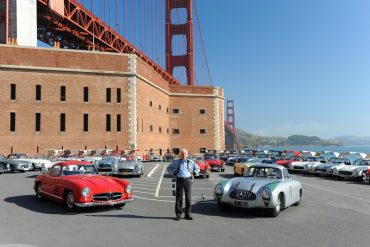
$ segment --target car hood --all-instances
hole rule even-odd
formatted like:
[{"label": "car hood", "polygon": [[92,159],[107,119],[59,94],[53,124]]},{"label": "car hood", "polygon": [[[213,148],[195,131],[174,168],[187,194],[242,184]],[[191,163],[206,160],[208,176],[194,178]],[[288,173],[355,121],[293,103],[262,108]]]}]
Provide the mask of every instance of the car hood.
[{"label": "car hood", "polygon": [[106,176],[94,175],[72,175],[70,176],[65,176],[64,179],[66,181],[70,181],[74,183],[79,185],[81,189],[84,187],[88,187],[93,190],[96,191],[106,191],[107,189],[113,191],[111,192],[119,191],[123,191],[123,186],[116,181],[112,178]]},{"label": "car hood", "polygon": [[356,170],[360,171],[364,170],[368,170],[368,166],[357,166],[351,165],[347,165],[345,166],[340,168],[339,171],[352,171]]},{"label": "car hood", "polygon": [[250,178],[241,178],[237,180],[235,180],[230,188],[231,192],[233,190],[244,190],[253,191],[251,192],[256,193],[260,190],[259,189],[266,186],[273,190],[280,181],[280,180],[273,179],[257,178],[252,177]]},{"label": "car hood", "polygon": [[137,165],[140,165],[140,163],[133,161],[130,161],[126,162],[122,162],[118,163],[117,167],[120,168],[133,168]]}]

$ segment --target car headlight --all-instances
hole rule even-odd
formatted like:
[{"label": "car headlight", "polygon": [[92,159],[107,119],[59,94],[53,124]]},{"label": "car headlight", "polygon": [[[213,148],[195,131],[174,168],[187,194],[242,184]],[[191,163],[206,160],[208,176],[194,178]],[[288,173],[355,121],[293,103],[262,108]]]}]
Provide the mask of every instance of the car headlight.
[{"label": "car headlight", "polygon": [[222,194],[224,189],[223,185],[221,184],[217,184],[215,188],[215,193],[218,194]]},{"label": "car headlight", "polygon": [[131,184],[128,184],[125,189],[127,191],[125,192],[129,194],[132,193],[133,189]]},{"label": "car headlight", "polygon": [[266,187],[266,188],[263,189],[262,194],[263,199],[270,199],[271,197],[271,190],[270,189]]},{"label": "car headlight", "polygon": [[138,165],[136,165],[134,169],[136,173],[139,173],[140,171],[140,166]]},{"label": "car headlight", "polygon": [[84,188],[81,190],[81,194],[83,197],[87,197],[90,193],[91,192],[90,188],[86,188],[88,187]]}]

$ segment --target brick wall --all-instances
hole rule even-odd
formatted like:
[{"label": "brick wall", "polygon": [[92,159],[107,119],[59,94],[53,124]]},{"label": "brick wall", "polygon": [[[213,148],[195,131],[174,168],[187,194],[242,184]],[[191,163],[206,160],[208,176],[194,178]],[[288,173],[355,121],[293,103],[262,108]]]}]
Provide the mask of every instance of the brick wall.
[{"label": "brick wall", "polygon": [[[164,151],[168,148],[181,147],[187,148],[192,152],[198,152],[201,147],[215,149],[215,130],[214,105],[217,100],[221,118],[217,120],[223,126],[223,92],[215,95],[213,87],[170,86],[155,71],[133,55],[51,49],[28,48],[0,45],[0,118],[0,153],[7,154],[11,152],[24,152],[29,154],[42,153],[48,148],[65,149],[86,149],[111,148],[128,149],[134,146],[145,154],[151,149]],[[16,132],[10,132],[10,112],[16,112]],[[35,132],[35,113],[41,113],[41,132]],[[66,132],[60,132],[60,113],[66,113]],[[83,132],[83,113],[89,114],[89,132]],[[10,87],[12,83],[16,84],[16,100],[10,100]],[[66,86],[66,102],[60,102],[60,86]],[[83,87],[89,87],[89,103],[83,103]],[[111,132],[106,132],[106,114],[111,114]],[[35,101],[36,85],[41,85],[41,101]],[[117,133],[116,124],[117,114],[121,114],[121,131]],[[111,103],[106,103],[106,88],[111,88]],[[117,87],[121,89],[121,103],[117,103],[116,96]],[[180,114],[172,114],[172,108],[180,109]],[[223,127],[218,138],[223,141]],[[180,134],[173,134],[173,129],[180,129]],[[199,109],[204,109],[206,114],[200,114]],[[205,129],[205,134],[200,134],[200,128]]]}]

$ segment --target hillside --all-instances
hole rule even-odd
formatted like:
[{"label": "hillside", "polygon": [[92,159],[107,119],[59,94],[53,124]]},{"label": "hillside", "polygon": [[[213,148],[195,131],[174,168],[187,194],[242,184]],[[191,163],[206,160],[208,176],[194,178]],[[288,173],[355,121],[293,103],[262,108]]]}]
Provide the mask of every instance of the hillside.
[{"label": "hillside", "polygon": [[370,137],[366,137],[348,136],[339,136],[341,137],[336,137],[329,140],[331,141],[335,141],[340,142],[345,146],[370,146]]},{"label": "hillside", "polygon": [[241,146],[246,147],[269,146],[275,147],[278,146],[334,146],[332,145],[339,146],[343,145],[338,141],[332,140],[328,141],[315,136],[293,135],[287,138],[283,137],[271,137],[259,136],[248,133],[240,129],[237,129],[238,136]]}]

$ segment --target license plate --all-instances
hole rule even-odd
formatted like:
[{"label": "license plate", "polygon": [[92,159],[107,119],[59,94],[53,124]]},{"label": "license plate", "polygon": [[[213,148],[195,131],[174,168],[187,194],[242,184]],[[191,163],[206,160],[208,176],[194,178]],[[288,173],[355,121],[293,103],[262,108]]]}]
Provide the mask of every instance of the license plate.
[{"label": "license plate", "polygon": [[234,201],[234,206],[239,207],[248,207],[248,202],[246,201]]},{"label": "license plate", "polygon": [[128,175],[128,172],[123,172],[122,175]]}]

